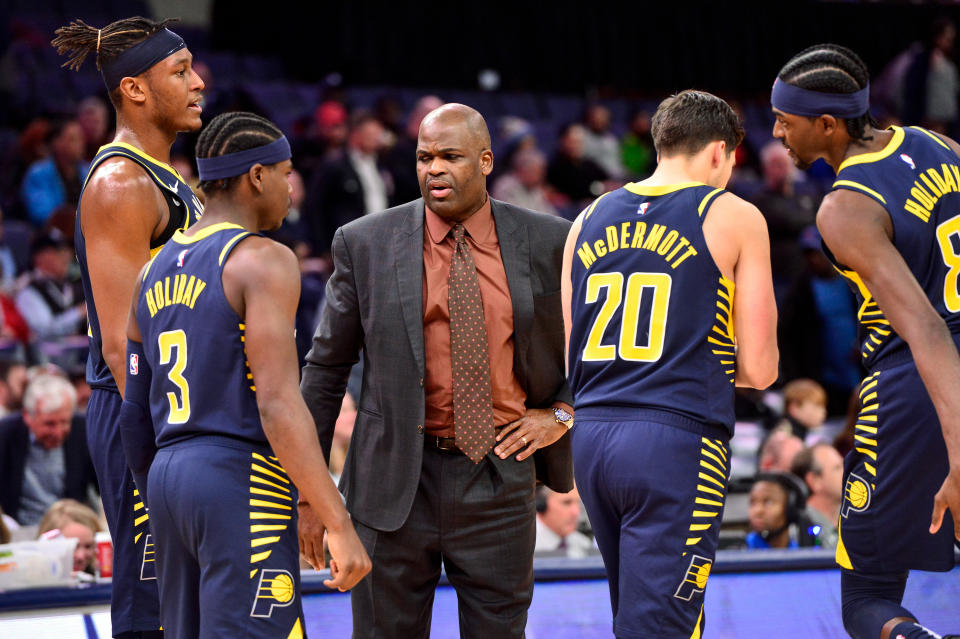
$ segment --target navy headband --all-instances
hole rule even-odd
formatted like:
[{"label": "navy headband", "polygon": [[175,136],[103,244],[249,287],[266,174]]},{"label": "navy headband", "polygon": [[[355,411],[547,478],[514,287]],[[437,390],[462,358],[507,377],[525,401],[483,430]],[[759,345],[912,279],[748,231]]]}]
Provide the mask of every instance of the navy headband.
[{"label": "navy headband", "polygon": [[869,112],[869,83],[864,89],[848,94],[836,94],[809,90],[794,86],[777,78],[773,86],[771,97],[771,103],[773,107],[786,113],[810,117],[816,117],[827,114],[842,118],[857,118]]},{"label": "navy headband", "polygon": [[150,36],[145,40],[124,51],[108,62],[101,65],[101,73],[107,88],[111,91],[119,86],[123,77],[134,77],[142,73],[172,54],[186,47],[184,40],[178,35],[168,29],[163,29]]},{"label": "navy headband", "polygon": [[209,158],[197,158],[199,180],[203,182],[229,178],[244,174],[256,164],[267,165],[275,164],[288,159],[292,157],[290,146],[288,141],[284,136],[277,140],[265,145],[242,151]]}]

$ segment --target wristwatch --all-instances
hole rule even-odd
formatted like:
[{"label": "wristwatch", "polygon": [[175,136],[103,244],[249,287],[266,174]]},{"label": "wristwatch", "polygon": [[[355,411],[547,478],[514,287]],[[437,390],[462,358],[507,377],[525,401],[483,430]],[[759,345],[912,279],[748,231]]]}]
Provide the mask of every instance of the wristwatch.
[{"label": "wristwatch", "polygon": [[570,414],[562,408],[556,406],[553,410],[556,422],[565,426],[568,430],[572,428],[574,421],[574,416]]}]

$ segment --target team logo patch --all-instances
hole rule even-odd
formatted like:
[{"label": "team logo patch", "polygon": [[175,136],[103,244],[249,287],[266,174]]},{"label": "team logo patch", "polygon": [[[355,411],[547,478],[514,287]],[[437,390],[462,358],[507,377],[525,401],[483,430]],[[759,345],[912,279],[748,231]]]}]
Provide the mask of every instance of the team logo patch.
[{"label": "team logo patch", "polygon": [[694,594],[703,593],[712,567],[712,560],[698,555],[693,555],[685,575],[675,592],[674,597],[686,601],[690,601]]},{"label": "team logo patch", "polygon": [[139,359],[138,354],[134,353],[129,356],[129,373],[132,375],[138,375],[139,365]]},{"label": "team logo patch", "polygon": [[184,249],[178,254],[177,261],[177,267],[182,268],[184,264],[184,260],[187,253],[188,253],[189,249]]},{"label": "team logo patch", "polygon": [[846,518],[851,511],[856,512],[863,512],[869,507],[872,496],[872,491],[869,482],[852,472],[849,476],[844,489],[844,499],[841,510],[841,517]]},{"label": "team logo patch", "polygon": [[645,202],[640,204],[637,210],[637,214],[642,216],[643,215],[647,212],[648,207],[650,206],[650,202]]},{"label": "team logo patch", "polygon": [[902,161],[907,164],[915,171],[916,167],[914,160],[907,154],[904,153],[899,156]]},{"label": "team logo patch", "polygon": [[263,569],[261,573],[256,596],[250,615],[254,617],[267,618],[271,616],[274,608],[290,606],[294,602],[295,589],[293,575],[286,570],[270,569]]},{"label": "team logo patch", "polygon": [[145,539],[144,550],[142,562],[140,581],[157,580],[155,557],[155,547],[152,541],[152,535],[147,534]]}]

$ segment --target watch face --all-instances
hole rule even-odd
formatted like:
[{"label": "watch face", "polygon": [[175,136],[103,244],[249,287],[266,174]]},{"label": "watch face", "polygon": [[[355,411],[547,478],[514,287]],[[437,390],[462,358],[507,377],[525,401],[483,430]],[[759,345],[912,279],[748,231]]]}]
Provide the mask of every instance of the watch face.
[{"label": "watch face", "polygon": [[556,420],[561,423],[566,422],[574,417],[571,415],[562,408],[559,407],[554,409]]}]

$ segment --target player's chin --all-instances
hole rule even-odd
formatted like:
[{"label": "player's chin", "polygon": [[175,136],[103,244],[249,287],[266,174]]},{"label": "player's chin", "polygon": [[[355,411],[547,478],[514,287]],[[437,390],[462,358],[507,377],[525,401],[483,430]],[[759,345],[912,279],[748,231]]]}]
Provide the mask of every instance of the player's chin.
[{"label": "player's chin", "polygon": [[182,121],[179,130],[182,132],[194,132],[200,130],[203,124],[201,116],[199,112],[195,112],[191,110]]}]

